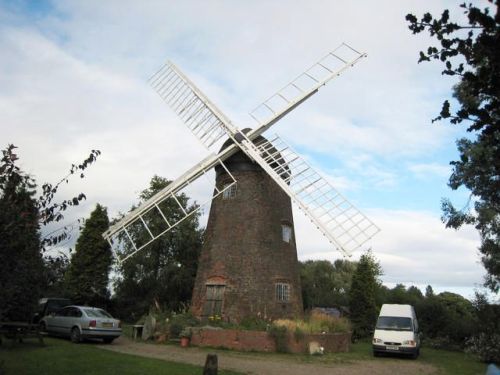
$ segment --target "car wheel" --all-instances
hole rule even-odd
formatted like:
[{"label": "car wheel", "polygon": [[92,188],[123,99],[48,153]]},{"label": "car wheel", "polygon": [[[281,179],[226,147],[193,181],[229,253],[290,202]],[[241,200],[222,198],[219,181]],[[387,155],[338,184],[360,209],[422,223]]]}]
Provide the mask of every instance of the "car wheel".
[{"label": "car wheel", "polygon": [[380,353],[376,351],[373,351],[373,356],[375,357],[379,357],[380,355]]},{"label": "car wheel", "polygon": [[104,338],[103,341],[105,344],[111,344],[114,340],[114,338]]},{"label": "car wheel", "polygon": [[71,331],[70,338],[73,343],[80,343],[81,341],[81,336],[80,331],[78,327],[73,327]]}]

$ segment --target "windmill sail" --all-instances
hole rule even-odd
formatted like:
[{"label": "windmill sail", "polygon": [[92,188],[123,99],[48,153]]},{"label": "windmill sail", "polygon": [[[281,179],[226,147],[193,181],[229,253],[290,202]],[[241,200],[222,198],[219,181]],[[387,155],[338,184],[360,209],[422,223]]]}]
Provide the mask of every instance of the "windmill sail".
[{"label": "windmill sail", "polygon": [[[239,132],[227,117],[171,62],[167,62],[149,80],[152,86],[171,109],[183,120],[186,125],[205,147],[213,151],[212,146],[225,135],[233,135]],[[250,115],[259,125],[247,135],[248,139],[253,139],[268,129],[279,120],[317,92],[322,87],[364,58],[366,54],[358,51],[343,42],[342,44],[322,58],[269,98],[250,112]],[[225,160],[220,154],[220,159]]]},{"label": "windmill sail", "polygon": [[259,135],[314,94],[324,85],[341,74],[349,68],[352,67],[367,55],[356,50],[347,44],[343,43],[330,52],[309,68],[299,75],[293,80],[250,112],[250,116],[258,123],[258,127]]},{"label": "windmill sail", "polygon": [[[261,166],[304,212],[318,228],[339,250],[348,255],[378,232],[378,228],[279,138],[255,144],[252,141],[284,116],[317,92],[319,88],[355,64],[366,55],[355,50],[346,44],[342,44],[264,102],[249,114],[258,122],[258,127],[245,134],[241,133],[221,111],[172,63],[168,62],[156,73],[150,79],[151,84],[162,98],[183,121],[209,151],[222,137],[227,136],[234,142],[217,155],[211,155],[196,165],[138,208],[124,217],[103,234],[114,250],[113,238],[126,239],[132,243],[133,251],[123,256],[116,254],[119,261],[124,261],[176,226],[199,209],[188,212],[182,207],[176,196],[181,190],[218,164],[224,168],[233,181],[221,190],[216,190],[211,199],[221,194],[236,182],[228,169],[224,166],[223,161],[240,150]],[[169,199],[177,202],[183,214],[176,222],[170,224],[160,206]],[[151,215],[161,216],[164,221],[164,227],[159,230],[148,225]],[[135,228],[143,229],[149,236],[134,237]]]},{"label": "windmill sail", "polygon": [[[120,220],[112,226],[102,235],[110,244],[116,258],[120,263],[134,255],[160,237],[173,229],[183,221],[197,212],[207,203],[222,194],[236,183],[234,177],[220,159],[214,159],[209,157],[184,174]],[[180,194],[195,181],[217,165],[222,166],[230,178],[221,190],[215,187],[214,193],[208,201],[195,206],[192,210],[188,211],[181,202]],[[173,209],[180,213],[174,220],[169,220],[169,211]],[[133,250],[124,253],[123,242],[128,242]],[[144,232],[148,235],[143,236]]]},{"label": "windmill sail", "polygon": [[202,143],[205,147],[209,149],[219,140],[226,135],[228,126],[234,131],[233,127],[228,119],[173,63],[167,62],[161,69],[150,78],[150,82],[152,86],[170,107],[184,122],[191,131]]},{"label": "windmill sail", "polygon": [[301,157],[276,135],[272,140],[263,141],[255,145],[255,149],[258,153],[258,157],[253,157],[272,177],[329,240],[333,244],[346,255],[350,254],[379,232],[379,228],[336,190],[327,180],[320,175]]}]

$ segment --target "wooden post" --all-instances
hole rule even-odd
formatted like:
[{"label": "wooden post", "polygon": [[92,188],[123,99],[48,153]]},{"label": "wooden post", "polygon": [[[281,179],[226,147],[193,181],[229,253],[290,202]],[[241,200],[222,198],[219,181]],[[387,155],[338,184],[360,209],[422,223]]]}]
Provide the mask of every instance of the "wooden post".
[{"label": "wooden post", "polygon": [[205,367],[204,365],[203,375],[217,375],[218,371],[218,359],[216,354],[208,354],[206,360]]}]

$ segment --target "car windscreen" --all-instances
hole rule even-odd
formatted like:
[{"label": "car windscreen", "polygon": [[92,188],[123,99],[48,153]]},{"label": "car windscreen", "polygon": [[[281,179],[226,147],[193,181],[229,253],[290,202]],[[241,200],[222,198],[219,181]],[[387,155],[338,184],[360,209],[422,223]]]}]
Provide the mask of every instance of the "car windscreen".
[{"label": "car windscreen", "polygon": [[380,316],[377,322],[376,329],[387,330],[408,331],[412,331],[412,319],[407,317]]},{"label": "car windscreen", "polygon": [[110,314],[105,311],[101,309],[84,309],[85,312],[88,317],[97,318],[112,318],[112,316]]}]

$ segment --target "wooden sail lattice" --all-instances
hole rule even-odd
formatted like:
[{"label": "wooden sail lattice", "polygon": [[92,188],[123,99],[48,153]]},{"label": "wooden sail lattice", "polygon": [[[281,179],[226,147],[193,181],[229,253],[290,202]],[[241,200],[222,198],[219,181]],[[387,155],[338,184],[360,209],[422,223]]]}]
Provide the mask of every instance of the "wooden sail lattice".
[{"label": "wooden sail lattice", "polygon": [[[343,43],[253,110],[250,114],[258,123],[257,127],[244,135],[172,62],[168,62],[149,79],[153,87],[167,104],[181,119],[206,148],[213,149],[223,137],[228,137],[234,142],[230,146],[204,159],[134,211],[128,214],[102,235],[113,245],[113,238],[126,238],[132,243],[133,251],[118,257],[118,261],[124,261],[179,224],[195,212],[187,212],[178,201],[181,211],[185,214],[171,224],[167,219],[168,215],[160,210],[159,204],[168,199],[176,200],[176,194],[216,165],[221,165],[233,180],[221,190],[216,188],[214,195],[208,201],[212,200],[237,182],[222,162],[240,150],[262,167],[270,176],[290,197],[337,249],[348,255],[364,244],[378,232],[379,228],[346,199],[324,178],[277,136],[270,141],[264,140],[254,144],[255,139],[279,120],[317,92],[324,85],[354,65],[366,55]],[[148,215],[152,214],[161,215],[165,223],[165,229],[154,232],[148,225]],[[138,243],[128,229],[135,227],[143,228],[150,236]]]}]

